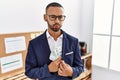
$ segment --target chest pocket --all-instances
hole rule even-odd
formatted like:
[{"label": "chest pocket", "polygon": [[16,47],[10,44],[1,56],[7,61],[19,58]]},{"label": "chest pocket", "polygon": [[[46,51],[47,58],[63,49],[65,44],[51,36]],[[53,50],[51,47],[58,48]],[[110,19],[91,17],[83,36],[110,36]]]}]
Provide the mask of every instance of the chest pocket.
[{"label": "chest pocket", "polygon": [[64,59],[66,63],[72,66],[73,65],[74,53],[72,50],[71,52],[65,53]]}]

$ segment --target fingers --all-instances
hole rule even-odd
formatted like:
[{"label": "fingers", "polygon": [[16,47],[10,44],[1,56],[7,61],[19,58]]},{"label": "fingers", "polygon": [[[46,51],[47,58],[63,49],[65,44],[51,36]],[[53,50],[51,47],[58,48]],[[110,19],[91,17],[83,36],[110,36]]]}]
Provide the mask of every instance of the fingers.
[{"label": "fingers", "polygon": [[49,64],[48,67],[50,72],[57,72],[59,68],[59,65],[61,61],[61,57],[59,57],[59,58]]},{"label": "fingers", "polygon": [[61,67],[65,69],[67,68],[67,65],[62,59],[61,63]]},{"label": "fingers", "polygon": [[62,57],[60,57],[55,60],[57,62],[61,61]]},{"label": "fingers", "polygon": [[63,73],[61,68],[59,68],[58,73],[59,75],[63,75],[61,74]]},{"label": "fingers", "polygon": [[53,62],[57,65],[59,65],[61,63],[61,59],[63,58],[60,57],[58,58],[54,61]]},{"label": "fingers", "polygon": [[66,63],[63,61],[61,61],[58,72],[58,75],[63,76],[67,76],[67,70]]},{"label": "fingers", "polygon": [[62,72],[64,69],[65,69],[63,65],[64,64],[60,64],[59,68],[60,68]]}]

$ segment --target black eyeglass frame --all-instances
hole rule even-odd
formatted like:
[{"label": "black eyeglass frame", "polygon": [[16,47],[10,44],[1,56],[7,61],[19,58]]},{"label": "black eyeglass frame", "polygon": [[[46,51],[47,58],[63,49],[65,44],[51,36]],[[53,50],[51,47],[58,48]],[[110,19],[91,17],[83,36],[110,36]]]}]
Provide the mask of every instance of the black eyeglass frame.
[{"label": "black eyeglass frame", "polygon": [[48,15],[50,20],[53,21],[54,21],[58,18],[59,21],[64,21],[66,17],[65,15],[60,15],[58,16],[54,15],[50,15],[46,14]]}]

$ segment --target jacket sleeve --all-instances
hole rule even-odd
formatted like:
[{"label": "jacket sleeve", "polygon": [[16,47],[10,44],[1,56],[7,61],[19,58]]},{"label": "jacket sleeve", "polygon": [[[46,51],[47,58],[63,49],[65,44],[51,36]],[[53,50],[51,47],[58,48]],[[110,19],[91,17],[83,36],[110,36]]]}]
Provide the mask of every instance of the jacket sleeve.
[{"label": "jacket sleeve", "polygon": [[74,58],[74,64],[72,68],[73,70],[73,76],[72,77],[73,79],[79,76],[83,71],[83,66],[81,58],[81,53],[78,41],[78,38],[76,42],[75,40],[75,45]]},{"label": "jacket sleeve", "polygon": [[44,66],[38,67],[36,58],[34,49],[30,41],[28,48],[28,50],[25,63],[25,75],[26,75],[30,78],[35,79],[39,79],[46,78],[51,76],[51,74],[48,69],[48,65],[46,64],[42,65]]}]

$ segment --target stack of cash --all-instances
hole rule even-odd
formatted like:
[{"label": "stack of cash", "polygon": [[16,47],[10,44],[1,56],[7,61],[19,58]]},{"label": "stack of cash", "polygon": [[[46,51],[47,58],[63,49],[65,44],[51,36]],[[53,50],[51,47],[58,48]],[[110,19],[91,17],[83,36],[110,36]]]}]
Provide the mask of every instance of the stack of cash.
[{"label": "stack of cash", "polygon": [[58,46],[60,47],[56,47],[53,51],[51,51],[49,59],[53,61],[60,57],[62,54],[62,46]]}]

